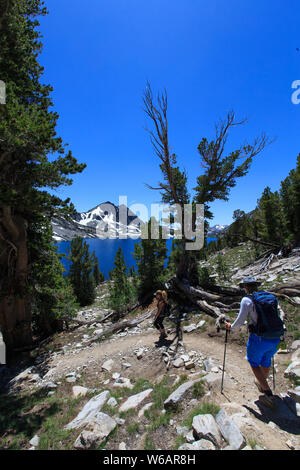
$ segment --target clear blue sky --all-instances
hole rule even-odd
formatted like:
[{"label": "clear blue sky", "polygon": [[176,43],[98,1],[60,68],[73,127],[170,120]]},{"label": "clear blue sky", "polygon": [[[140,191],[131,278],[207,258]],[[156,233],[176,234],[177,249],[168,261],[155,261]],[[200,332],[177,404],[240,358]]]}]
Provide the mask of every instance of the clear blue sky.
[{"label": "clear blue sky", "polygon": [[229,151],[246,139],[250,140],[263,131],[278,139],[256,159],[248,175],[240,180],[231,193],[230,201],[213,203],[214,219],[212,223],[230,224],[234,209],[252,210],[266,185],[278,190],[281,181],[295,165],[299,151],[300,105],[291,104],[292,82],[300,79],[300,45],[299,22],[300,0],[148,0],[87,0],[45,0],[50,14],[41,20],[44,48],[40,60],[45,69],[44,81],[54,86],[53,97],[56,111],[60,114],[58,131],[80,162],[86,162],[88,166],[83,173],[75,177],[73,186],[60,189],[57,193],[62,197],[71,197],[78,211],[85,211],[106,200],[118,203],[118,195],[128,195],[128,204],[137,203],[151,204],[159,201],[159,193],[148,189],[143,183],[155,185],[162,177],[147,134],[143,128],[148,123],[142,108],[142,94],[148,79],[154,91],[164,88],[168,91],[170,142],[172,149],[178,156],[179,165],[187,170],[190,190],[195,186],[196,178],[201,172],[197,148],[202,137],[212,138],[214,134],[214,123],[230,109],[234,109],[239,117],[249,116],[249,124],[235,130],[228,142]]}]

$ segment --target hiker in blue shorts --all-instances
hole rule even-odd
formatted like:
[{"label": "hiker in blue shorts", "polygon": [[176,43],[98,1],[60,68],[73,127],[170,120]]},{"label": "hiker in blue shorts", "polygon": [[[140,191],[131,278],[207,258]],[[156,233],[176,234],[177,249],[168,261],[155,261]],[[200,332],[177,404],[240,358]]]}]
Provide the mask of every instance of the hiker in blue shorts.
[{"label": "hiker in blue shorts", "polygon": [[240,283],[240,287],[245,289],[247,295],[242,299],[238,316],[234,323],[225,322],[225,325],[228,330],[233,330],[242,326],[248,318],[248,326],[250,334],[247,345],[247,359],[257,380],[254,381],[256,386],[263,395],[260,400],[267,406],[273,406],[274,402],[273,394],[268,384],[267,380],[270,370],[272,358],[276,352],[281,337],[284,333],[283,317],[284,315],[278,304],[277,298],[273,294],[263,291],[258,291],[259,282],[253,276],[248,276]]}]

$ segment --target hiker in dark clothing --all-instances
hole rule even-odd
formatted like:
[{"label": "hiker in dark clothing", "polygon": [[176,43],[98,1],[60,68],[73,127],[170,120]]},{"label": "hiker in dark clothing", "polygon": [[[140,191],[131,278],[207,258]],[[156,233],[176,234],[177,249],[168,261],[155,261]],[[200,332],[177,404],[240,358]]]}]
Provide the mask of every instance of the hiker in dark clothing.
[{"label": "hiker in dark clothing", "polygon": [[158,290],[155,294],[155,296],[157,300],[157,311],[154,318],[154,325],[160,332],[160,336],[159,340],[164,339],[168,336],[167,335],[164,328],[163,321],[164,319],[167,306],[167,293],[164,291]]},{"label": "hiker in dark clothing", "polygon": [[258,291],[259,282],[253,277],[249,276],[242,281],[240,287],[245,289],[247,294],[241,301],[240,311],[238,316],[234,323],[225,322],[225,325],[228,330],[233,330],[242,326],[248,318],[248,326],[250,334],[247,345],[247,359],[256,378],[254,383],[262,394],[261,400],[266,406],[273,406],[273,394],[268,384],[267,380],[270,370],[272,357],[275,355],[280,338],[283,334],[283,312],[279,306],[276,297],[272,294],[262,291]]}]

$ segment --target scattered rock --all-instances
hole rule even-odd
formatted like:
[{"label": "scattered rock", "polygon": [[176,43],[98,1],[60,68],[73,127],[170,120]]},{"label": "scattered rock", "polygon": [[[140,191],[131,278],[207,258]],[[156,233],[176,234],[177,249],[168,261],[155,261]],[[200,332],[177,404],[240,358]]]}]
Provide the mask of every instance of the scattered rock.
[{"label": "scattered rock", "polygon": [[116,387],[123,388],[127,388],[132,389],[134,387],[130,380],[130,379],[124,377],[120,377],[115,381],[114,386]]},{"label": "scattered rock", "polygon": [[188,381],[179,386],[164,402],[164,406],[166,409],[171,408],[175,408],[177,407],[179,403],[190,389],[194,386],[195,382],[196,381]]},{"label": "scattered rock", "polygon": [[123,363],[122,364],[122,369],[126,369],[132,367],[132,364],[125,362]]},{"label": "scattered rock", "polygon": [[181,354],[181,359],[185,362],[189,362],[190,360],[190,356],[187,354],[183,354],[182,356]]},{"label": "scattered rock", "polygon": [[300,348],[296,349],[298,350],[295,350],[291,357],[291,361],[294,362],[300,362]]},{"label": "scattered rock", "polygon": [[87,394],[88,390],[88,388],[80,386],[73,386],[72,391],[73,397],[78,398],[76,397],[85,396]]},{"label": "scattered rock", "polygon": [[184,360],[182,358],[178,358],[173,361],[173,365],[175,368],[179,368],[183,366],[184,366]]},{"label": "scattered rock", "polygon": [[126,411],[130,409],[138,407],[152,392],[154,390],[150,388],[135,395],[130,396],[124,403],[120,406],[119,411]]},{"label": "scattered rock", "polygon": [[[284,372],[284,376],[297,381],[298,380],[300,380],[300,363],[298,363],[299,365],[294,368],[289,369],[288,373],[287,370]],[[295,364],[297,363],[292,363]]]},{"label": "scattered rock", "polygon": [[125,442],[121,442],[119,445],[119,450],[127,450],[126,443]]},{"label": "scattered rock", "polygon": [[211,414],[206,414],[204,415],[198,415],[193,418],[192,429],[193,427],[194,435],[199,439],[205,439],[210,441],[219,448],[221,445],[221,436],[214,418]]},{"label": "scattered rock", "polygon": [[216,450],[215,446],[214,445],[211,441],[205,439],[201,439],[192,443],[182,444],[184,445],[180,446],[178,450]]},{"label": "scattered rock", "polygon": [[68,383],[75,383],[77,379],[76,380],[76,376],[70,376],[72,377],[67,377],[66,380]]},{"label": "scattered rock", "polygon": [[197,329],[197,326],[195,324],[191,324],[189,325],[185,325],[183,328],[183,332],[188,333],[189,333]]},{"label": "scattered rock", "polygon": [[98,335],[102,333],[103,331],[103,329],[101,328],[97,329],[93,332],[93,335]]},{"label": "scattered rock", "polygon": [[226,414],[225,410],[221,409],[219,413],[217,414],[216,419],[217,424],[220,431],[224,439],[229,443],[230,447],[234,450],[240,450],[246,443],[245,439],[243,435],[237,426]]},{"label": "scattered rock", "polygon": [[57,384],[56,384],[53,382],[48,382],[44,384],[43,384],[42,388],[46,390],[53,390],[57,388]]},{"label": "scattered rock", "polygon": [[64,427],[67,429],[77,429],[84,426],[88,424],[95,415],[100,411],[103,406],[108,400],[110,396],[110,391],[103,391],[98,395],[89,400],[74,420],[72,420],[69,424]]},{"label": "scattered rock", "polygon": [[291,350],[298,350],[296,349],[300,348],[300,340],[296,340],[292,343],[291,348]]},{"label": "scattered rock", "polygon": [[195,365],[193,361],[189,361],[185,363],[185,369],[189,370],[195,367]]},{"label": "scattered rock", "polygon": [[111,359],[110,359],[106,361],[102,364],[102,370],[104,370],[108,372],[111,372],[112,368],[114,365],[114,361]]},{"label": "scattered rock", "polygon": [[140,349],[136,352],[136,356],[139,361],[143,356],[144,354],[144,349],[140,348],[142,349]]},{"label": "scattered rock", "polygon": [[117,425],[117,422],[112,418],[108,415],[102,412],[97,412],[89,421],[86,427],[86,429],[96,434],[101,441],[109,436],[110,433],[114,430]]},{"label": "scattered rock", "polygon": [[118,403],[116,399],[113,397],[112,397],[107,401],[107,405],[112,406],[110,407],[115,407]]},{"label": "scattered rock", "polygon": [[35,435],[29,442],[31,446],[36,447],[39,445],[40,439],[38,435]]},{"label": "scattered rock", "polygon": [[125,419],[121,418],[116,418],[116,420],[117,424],[121,426],[125,424]]},{"label": "scattered rock", "polygon": [[34,376],[32,375],[35,370],[35,367],[33,366],[28,368],[19,374],[10,381],[8,385],[11,386],[15,386],[13,385],[19,384],[24,381],[30,379]]},{"label": "scattered rock", "polygon": [[185,438],[188,443],[191,443],[195,441],[195,438],[192,430],[190,431],[186,434]]},{"label": "scattered rock", "polygon": [[99,436],[94,433],[93,432],[84,430],[80,434],[76,440],[74,444],[74,448],[80,450],[87,450],[91,449],[95,446],[99,439]]},{"label": "scattered rock", "polygon": [[153,404],[153,402],[151,402],[147,404],[142,407],[138,414],[139,419],[140,418],[144,416],[145,411],[149,409]]},{"label": "scattered rock", "polygon": [[286,444],[291,450],[295,450],[295,447],[293,443],[289,440],[288,441],[287,439]]}]

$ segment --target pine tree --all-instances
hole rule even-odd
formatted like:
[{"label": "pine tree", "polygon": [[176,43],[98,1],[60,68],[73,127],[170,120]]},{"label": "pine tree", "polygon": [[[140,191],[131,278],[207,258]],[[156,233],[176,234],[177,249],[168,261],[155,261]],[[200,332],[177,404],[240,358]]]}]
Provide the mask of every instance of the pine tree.
[{"label": "pine tree", "polygon": [[[41,83],[43,68],[38,61],[38,56],[42,48],[38,26],[38,17],[48,14],[41,0],[1,0],[0,27],[0,47],[1,53],[0,76],[6,85],[6,105],[0,105],[0,277],[0,326],[8,350],[32,345],[32,307],[34,300],[36,282],[31,267],[39,257],[39,252],[45,248],[39,241],[49,229],[49,224],[52,217],[74,212],[74,208],[68,199],[64,200],[47,192],[45,188],[55,189],[63,185],[69,185],[73,182],[68,176],[82,171],[86,165],[80,165],[70,152],[67,152],[61,138],[56,133],[58,114],[52,111],[51,86]],[[34,247],[29,237],[36,228],[39,236],[33,237]],[[49,242],[45,256],[52,256]],[[45,276],[39,280],[47,285],[49,281]]]},{"label": "pine tree", "polygon": [[111,289],[110,294],[109,304],[112,309],[118,314],[128,309],[133,302],[134,298],[134,291],[133,286],[130,282],[127,273],[127,268],[124,257],[121,247],[119,247],[115,257],[114,264],[114,268],[111,272],[111,277],[113,281],[113,285]]},{"label": "pine tree", "polygon": [[152,293],[156,290],[162,287],[165,281],[166,273],[165,264],[167,256],[167,251],[166,240],[162,238],[162,227],[159,227],[159,239],[151,239],[151,224],[157,223],[153,217],[152,217],[146,225],[145,231],[146,229],[148,232],[148,239],[141,239],[140,242],[135,244],[134,254],[133,255],[136,261],[138,273],[138,289],[139,299],[142,300],[148,295]]},{"label": "pine tree", "polygon": [[62,256],[57,254],[57,249],[52,242],[52,228],[50,222],[47,225],[47,231],[45,225],[44,219],[40,228],[38,224],[30,226],[28,233],[28,243],[31,265],[31,276],[36,285],[30,287],[30,292],[32,300],[32,323],[34,335],[40,337],[46,337],[62,329],[63,325],[62,316],[71,317],[76,313],[78,306],[72,287],[67,276],[64,275],[64,267],[60,260]]},{"label": "pine tree", "polygon": [[93,251],[91,258],[92,258],[93,268],[93,272],[95,284],[97,286],[102,282],[104,282],[105,278],[102,272],[100,271],[98,259],[95,253],[95,251]]},{"label": "pine tree", "polygon": [[273,193],[268,186],[264,191],[260,199],[258,204],[258,208],[260,213],[260,228],[259,232],[263,240],[269,242],[277,244],[280,246],[283,242],[284,238],[284,227],[283,214],[282,207],[278,192]]},{"label": "pine tree", "polygon": [[175,275],[176,273],[182,257],[183,251],[184,253],[184,248],[181,240],[173,238],[172,240],[170,253],[169,256],[167,265],[168,273],[171,275]]},{"label": "pine tree", "polygon": [[223,280],[228,280],[228,279],[230,272],[230,271],[222,256],[220,255],[218,255],[216,259],[217,264],[216,265],[216,269],[219,276],[219,277],[225,279]]},{"label": "pine tree", "polygon": [[[214,140],[210,141],[203,137],[198,147],[200,158],[200,164],[204,173],[197,177],[194,197],[190,201],[190,196],[187,190],[187,176],[177,165],[177,158],[175,154],[170,152],[167,112],[168,104],[166,91],[159,93],[155,101],[149,82],[143,96],[144,110],[153,125],[153,130],[148,130],[155,154],[159,158],[163,181],[158,183],[157,187],[148,186],[152,189],[160,190],[163,200],[171,204],[178,204],[181,208],[183,214],[184,204],[191,203],[195,215],[195,204],[204,204],[205,219],[211,219],[213,215],[210,209],[210,204],[216,200],[228,200],[231,189],[236,185],[238,179],[246,175],[255,156],[259,154],[271,141],[263,134],[254,140],[253,144],[245,144],[225,155],[224,150],[229,134],[232,129],[245,123],[245,120],[241,121],[237,120],[234,112],[229,112],[224,120],[220,121],[215,127],[216,131]],[[183,234],[182,246],[183,252],[177,271],[177,277],[187,279],[192,283],[197,282],[198,273],[197,264],[197,255],[185,249],[185,234]],[[196,221],[194,217],[192,228],[195,228]],[[181,226],[184,227],[184,219]]]},{"label": "pine tree", "polygon": [[296,245],[300,245],[300,153],[297,158],[297,164],[295,169],[291,171],[286,179],[282,183],[280,193],[281,198],[283,207],[284,215],[285,222],[288,235],[288,241],[293,241]]},{"label": "pine tree", "polygon": [[76,237],[71,242],[69,255],[67,259],[70,261],[70,266],[68,276],[73,287],[77,299],[80,305],[84,306],[92,304],[95,299],[96,293],[96,286],[93,273],[93,262],[92,257],[89,252],[89,248],[86,242],[80,237]]}]

